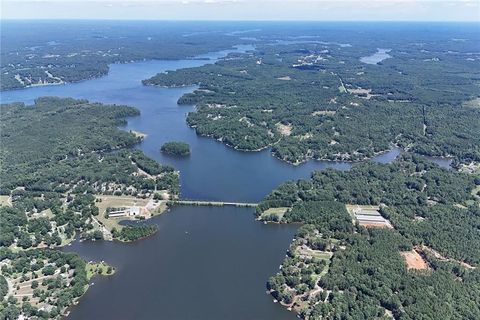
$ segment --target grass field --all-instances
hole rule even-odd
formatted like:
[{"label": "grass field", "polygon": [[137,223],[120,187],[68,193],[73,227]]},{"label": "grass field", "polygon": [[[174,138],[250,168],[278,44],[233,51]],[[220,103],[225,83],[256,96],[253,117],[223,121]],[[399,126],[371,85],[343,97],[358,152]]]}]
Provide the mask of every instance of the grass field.
[{"label": "grass field", "polygon": [[258,219],[261,220],[272,215],[274,215],[278,216],[279,220],[277,221],[280,221],[283,217],[286,212],[291,208],[287,207],[279,207],[277,208],[270,208],[263,212],[262,213],[259,217]]},{"label": "grass field", "polygon": [[124,207],[137,206],[141,207],[146,205],[150,199],[141,199],[131,196],[108,196],[103,195],[95,197],[102,201],[94,203],[99,209],[100,215],[103,215],[108,207]]},{"label": "grass field", "polygon": [[478,186],[477,186],[472,190],[471,194],[478,198],[479,200],[480,198],[480,185]]},{"label": "grass field", "polygon": [[111,218],[107,219],[104,215],[108,207],[123,207],[138,206],[143,207],[148,203],[149,199],[141,199],[131,196],[107,196],[103,195],[95,197],[101,201],[94,203],[99,209],[99,214],[97,218],[107,229],[111,231],[114,227],[118,230],[123,227],[118,223],[123,220],[128,219],[128,217]]},{"label": "grass field", "polygon": [[468,101],[464,103],[464,106],[476,108],[480,108],[480,98],[475,98],[475,99]]},{"label": "grass field", "polygon": [[303,255],[312,257],[324,260],[330,260],[333,254],[332,253],[332,252],[316,250],[314,250],[310,248],[306,248],[298,247],[297,250],[298,253]]},{"label": "grass field", "polygon": [[155,216],[160,214],[164,212],[168,209],[167,202],[165,201],[163,202],[161,202],[159,206],[153,210],[150,210],[152,216]]},{"label": "grass field", "polygon": [[110,219],[105,218],[104,214],[100,214],[95,218],[101,223],[110,231],[111,231],[115,228],[116,230],[120,230],[124,227],[119,224],[120,221],[127,219],[127,218],[124,217],[120,218],[108,218]]},{"label": "grass field", "polygon": [[[99,263],[93,262],[91,262],[87,263],[86,268],[87,274],[87,278],[90,280],[93,276],[98,275],[112,275],[115,273],[115,269],[104,262],[103,261]],[[111,268],[110,273],[109,272],[109,268]]]}]

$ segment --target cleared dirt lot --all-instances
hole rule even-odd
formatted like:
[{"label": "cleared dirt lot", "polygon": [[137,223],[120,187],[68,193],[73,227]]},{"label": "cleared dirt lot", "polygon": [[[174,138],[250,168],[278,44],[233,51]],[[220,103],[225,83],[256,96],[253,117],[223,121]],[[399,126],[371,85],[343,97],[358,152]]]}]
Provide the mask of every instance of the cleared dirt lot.
[{"label": "cleared dirt lot", "polygon": [[407,265],[407,269],[424,270],[430,269],[429,268],[428,264],[418,252],[414,250],[410,250],[412,251],[401,252],[401,254],[405,260],[405,261]]}]

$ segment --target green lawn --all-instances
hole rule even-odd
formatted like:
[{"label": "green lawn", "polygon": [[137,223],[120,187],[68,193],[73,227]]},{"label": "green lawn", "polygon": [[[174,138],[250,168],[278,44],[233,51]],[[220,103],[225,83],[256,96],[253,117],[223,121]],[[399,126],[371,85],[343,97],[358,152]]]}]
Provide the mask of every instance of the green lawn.
[{"label": "green lawn", "polygon": [[263,220],[266,217],[273,215],[277,215],[279,219],[279,221],[283,218],[284,214],[291,208],[288,207],[280,207],[276,208],[270,208],[263,212],[262,213],[259,218],[259,220]]}]

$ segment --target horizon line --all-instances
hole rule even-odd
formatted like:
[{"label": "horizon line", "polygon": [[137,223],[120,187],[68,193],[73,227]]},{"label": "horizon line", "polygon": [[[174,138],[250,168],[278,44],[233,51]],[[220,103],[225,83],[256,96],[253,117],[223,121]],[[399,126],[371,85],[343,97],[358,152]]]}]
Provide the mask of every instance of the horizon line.
[{"label": "horizon line", "polygon": [[229,19],[225,20],[219,19],[139,19],[117,18],[88,18],[90,19],[82,18],[0,18],[0,22],[7,21],[120,21],[143,22],[267,22],[286,22],[319,23],[323,22],[340,23],[351,22],[356,23],[367,22],[390,23],[410,23],[414,22],[421,23],[469,23],[480,24],[480,20],[372,20],[367,19],[363,20],[310,20],[292,19],[281,19],[277,20],[271,19]]}]

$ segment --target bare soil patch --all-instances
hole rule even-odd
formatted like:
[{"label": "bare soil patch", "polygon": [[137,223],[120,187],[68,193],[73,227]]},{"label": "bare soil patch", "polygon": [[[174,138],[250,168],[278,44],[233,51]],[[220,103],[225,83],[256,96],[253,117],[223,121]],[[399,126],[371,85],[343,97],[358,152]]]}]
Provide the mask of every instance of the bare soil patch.
[{"label": "bare soil patch", "polygon": [[313,116],[328,115],[335,115],[336,113],[336,111],[332,111],[326,110],[324,111],[316,111],[312,113]]},{"label": "bare soil patch", "polygon": [[411,250],[411,251],[402,252],[400,253],[403,257],[404,258],[407,265],[407,269],[424,270],[425,270],[429,269],[428,263],[424,260],[422,256],[415,250]]},{"label": "bare soil patch", "polygon": [[284,136],[290,136],[292,132],[293,128],[293,126],[289,124],[286,125],[281,123],[277,123],[276,126],[277,129],[280,134]]}]

